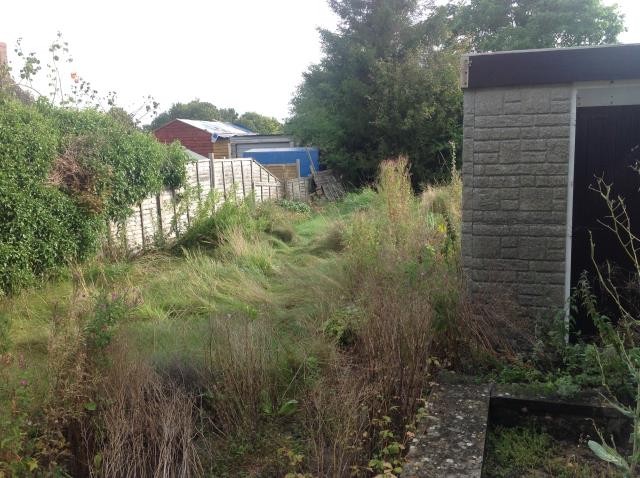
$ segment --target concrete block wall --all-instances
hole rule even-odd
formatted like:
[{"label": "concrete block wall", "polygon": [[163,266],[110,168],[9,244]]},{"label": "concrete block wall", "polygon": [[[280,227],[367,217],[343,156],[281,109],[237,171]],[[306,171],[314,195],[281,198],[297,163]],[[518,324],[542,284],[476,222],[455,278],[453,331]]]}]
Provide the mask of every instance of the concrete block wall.
[{"label": "concrete block wall", "polygon": [[463,180],[462,250],[464,267],[474,301],[487,301],[498,294],[508,295],[516,301],[527,315],[534,316],[556,310],[564,306],[565,243],[570,143],[571,85],[520,87],[466,90],[464,94]]}]

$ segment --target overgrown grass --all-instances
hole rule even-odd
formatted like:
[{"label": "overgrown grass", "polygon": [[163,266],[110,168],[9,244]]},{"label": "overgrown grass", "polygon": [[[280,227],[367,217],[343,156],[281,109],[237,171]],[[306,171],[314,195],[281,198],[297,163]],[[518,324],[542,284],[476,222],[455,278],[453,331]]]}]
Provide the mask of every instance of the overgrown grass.
[{"label": "overgrown grass", "polygon": [[[397,471],[430,375],[429,366],[455,347],[459,357],[485,345],[473,334],[450,341],[471,319],[465,297],[459,261],[459,179],[416,196],[411,190],[405,161],[383,163],[377,188],[349,194],[341,203],[308,208],[293,204],[266,204],[205,202],[192,227],[170,251],[149,254],[129,262],[90,264],[77,269],[68,279],[5,301],[2,305],[11,340],[4,357],[0,402],[16,404],[2,415],[12,425],[12,439],[0,447],[0,470],[8,472],[30,468],[68,471],[73,474],[117,475],[129,464],[138,476],[281,476],[291,472],[319,476],[360,476]],[[27,386],[21,382],[26,371],[34,369]],[[25,368],[18,363],[21,356],[28,357]],[[46,438],[55,429],[57,440]]]}]

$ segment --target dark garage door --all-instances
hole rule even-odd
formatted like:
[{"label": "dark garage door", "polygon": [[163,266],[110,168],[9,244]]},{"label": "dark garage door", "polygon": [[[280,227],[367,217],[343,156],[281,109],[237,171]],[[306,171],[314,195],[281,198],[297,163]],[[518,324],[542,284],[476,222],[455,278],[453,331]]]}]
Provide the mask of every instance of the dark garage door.
[{"label": "dark garage door", "polygon": [[[630,260],[618,243],[613,233],[605,228],[598,220],[608,222],[605,217],[610,214],[602,198],[589,188],[596,185],[595,177],[603,177],[607,183],[613,183],[613,193],[625,198],[634,233],[638,235],[640,231],[640,176],[632,168],[640,158],[640,105],[577,108],[573,211],[573,232],[571,266],[571,278],[572,288],[576,285],[582,272],[587,271],[595,288],[596,295],[599,299],[601,310],[612,317],[616,316],[614,304],[598,286],[594,276],[595,270],[592,262],[589,235],[590,230],[596,245],[595,258],[598,264],[608,260],[617,265],[616,275],[619,282],[627,284],[625,295],[630,300],[637,298],[638,284],[629,284],[631,264]],[[579,310],[576,325],[586,334],[595,332],[593,325],[587,319],[583,310]]]}]

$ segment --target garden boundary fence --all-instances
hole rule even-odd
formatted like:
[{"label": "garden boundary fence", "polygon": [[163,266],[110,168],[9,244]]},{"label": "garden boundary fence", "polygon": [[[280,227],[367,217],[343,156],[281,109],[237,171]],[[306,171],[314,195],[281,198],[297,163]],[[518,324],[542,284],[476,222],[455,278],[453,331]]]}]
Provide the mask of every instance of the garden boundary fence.
[{"label": "garden boundary fence", "polygon": [[[109,223],[108,241],[112,244],[122,245],[129,253],[152,247],[160,243],[178,236],[188,228],[199,207],[213,189],[217,191],[221,202],[228,200],[235,195],[236,199],[242,199],[252,196],[256,202],[283,198],[286,194],[285,185],[264,167],[251,158],[234,158],[230,159],[204,159],[192,162],[187,165],[187,187],[179,190],[164,190],[159,194],[148,197],[132,208],[133,212],[123,224]],[[292,199],[305,200],[308,189],[290,187]]]}]

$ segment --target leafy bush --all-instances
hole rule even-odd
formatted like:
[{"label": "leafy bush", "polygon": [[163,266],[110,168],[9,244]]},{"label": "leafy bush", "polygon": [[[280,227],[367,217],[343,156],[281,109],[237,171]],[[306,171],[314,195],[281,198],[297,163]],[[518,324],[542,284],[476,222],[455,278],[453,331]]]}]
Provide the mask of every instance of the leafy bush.
[{"label": "leafy bush", "polygon": [[0,252],[0,293],[9,293],[31,284],[47,274],[54,273],[70,261],[83,260],[95,251],[107,220],[122,221],[131,214],[131,206],[166,185],[176,187],[184,180],[186,156],[176,145],[165,147],[148,134],[115,120],[112,116],[92,109],[82,110],[55,107],[43,100],[30,104],[24,104],[8,97],[0,96]]},{"label": "leafy bush", "polygon": [[278,201],[278,205],[284,209],[293,211],[294,212],[304,214],[309,214],[311,211],[310,205],[304,202],[291,200],[287,199],[282,199]]},{"label": "leafy bush", "polygon": [[177,140],[167,146],[167,153],[161,168],[161,172],[164,188],[177,189],[186,184],[187,175],[186,172],[186,165],[189,161],[189,157],[184,148]]},{"label": "leafy bush", "polygon": [[0,291],[11,292],[31,283],[38,277],[64,264],[69,260],[84,258],[93,249],[99,224],[92,218],[85,218],[71,197],[49,184],[48,176],[59,145],[60,134],[53,121],[45,116],[36,108],[0,98],[0,161],[3,166],[0,172],[0,271]]},{"label": "leafy bush", "polygon": [[[184,155],[180,158],[178,145],[173,145],[168,148],[156,141],[153,136],[114,120],[112,116],[92,109],[80,110],[53,107],[41,102],[40,109],[51,118],[62,137],[58,150],[59,155],[70,152],[70,160],[78,164],[79,168],[95,178],[91,193],[102,203],[107,217],[112,220],[122,220],[130,215],[130,207],[145,198],[151,193],[157,192],[165,185],[177,188],[185,178],[184,163]],[[64,177],[63,186],[68,186],[68,176]],[[65,173],[69,173],[70,168],[66,168]]]},{"label": "leafy bush", "polygon": [[131,311],[137,304],[136,298],[132,299],[123,294],[113,292],[110,294],[102,293],[98,299],[92,315],[88,318],[85,330],[87,345],[95,351],[100,351],[106,348],[111,342],[116,324],[126,318]]}]

